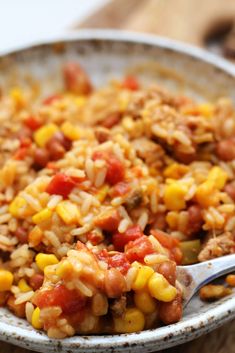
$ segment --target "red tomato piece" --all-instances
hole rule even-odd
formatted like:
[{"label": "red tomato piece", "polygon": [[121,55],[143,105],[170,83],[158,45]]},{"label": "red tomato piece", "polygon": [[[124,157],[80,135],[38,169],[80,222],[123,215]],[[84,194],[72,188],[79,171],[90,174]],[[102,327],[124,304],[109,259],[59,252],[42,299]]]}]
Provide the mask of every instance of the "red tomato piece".
[{"label": "red tomato piece", "polygon": [[130,262],[128,261],[127,257],[124,253],[120,253],[120,252],[114,254],[113,256],[109,254],[107,250],[105,249],[103,249],[96,255],[99,260],[102,261],[106,262],[108,264],[108,268],[115,268],[121,272],[123,274],[125,274],[128,270],[130,266]]},{"label": "red tomato piece", "polygon": [[92,89],[92,86],[88,76],[85,71],[78,63],[74,62],[69,62],[64,65],[63,70],[64,81],[66,89],[71,92],[78,94],[87,94],[91,93]]},{"label": "red tomato piece", "polygon": [[139,89],[139,84],[137,80],[134,76],[129,75],[125,77],[122,84],[122,87],[127,89],[132,90],[134,91]]},{"label": "red tomato piece", "polygon": [[23,137],[25,138],[20,138],[20,146],[23,147],[29,147],[32,143],[32,141],[30,137]]},{"label": "red tomato piece", "polygon": [[76,184],[74,180],[70,177],[62,173],[59,173],[55,175],[50,182],[47,187],[46,190],[49,194],[55,194],[63,196],[63,198],[67,198],[70,193],[75,186]]},{"label": "red tomato piece", "polygon": [[38,120],[37,119],[37,118],[33,116],[29,116],[24,122],[24,123],[30,130],[34,131],[38,129],[40,126],[41,128],[42,123]]},{"label": "red tomato piece", "polygon": [[156,239],[160,242],[162,246],[168,249],[171,249],[175,247],[179,246],[179,240],[164,232],[159,230],[151,230],[151,234],[153,234]]},{"label": "red tomato piece", "polygon": [[13,156],[14,159],[19,160],[24,160],[25,156],[26,157],[28,150],[28,148],[24,147],[22,147],[18,149]]},{"label": "red tomato piece", "polygon": [[125,251],[127,259],[132,263],[132,262],[137,261],[143,261],[143,260],[146,255],[154,253],[154,250],[152,245],[147,236],[142,236],[142,237],[135,239],[137,240],[131,241],[125,246]]},{"label": "red tomato piece", "polygon": [[126,274],[128,270],[130,267],[130,263],[127,258],[127,256],[123,253],[118,253],[110,257],[108,263],[110,268],[115,268],[121,272],[122,274]]},{"label": "red tomato piece", "polygon": [[92,232],[91,232],[87,234],[87,238],[94,246],[102,242],[103,238],[102,234],[98,233],[94,231]]},{"label": "red tomato piece", "polygon": [[53,289],[42,291],[36,294],[34,302],[40,309],[47,307],[57,306],[61,307],[64,314],[70,314],[74,313],[85,307],[86,302],[86,298],[79,293],[78,291],[72,290],[67,289],[64,285],[56,285]]},{"label": "red tomato piece", "polygon": [[124,167],[120,160],[115,156],[110,156],[110,157],[107,163],[108,165],[108,167],[106,175],[106,180],[109,184],[114,185],[124,179]]},{"label": "red tomato piece", "polygon": [[114,234],[112,238],[112,242],[115,248],[115,250],[119,251],[123,251],[126,244],[127,244],[131,241],[133,241],[143,236],[144,235],[139,225],[133,225],[135,226],[130,226],[124,233],[120,233],[118,232]]},{"label": "red tomato piece", "polygon": [[108,251],[105,249],[102,250],[97,254],[96,255],[98,259],[99,260],[103,261],[107,263],[108,263],[109,255],[108,256]]},{"label": "red tomato piece", "polygon": [[123,181],[116,183],[115,186],[113,188],[113,192],[112,192],[114,196],[122,196],[126,194],[130,191],[130,186],[127,182]]},{"label": "red tomato piece", "polygon": [[125,174],[124,166],[122,162],[112,153],[106,152],[96,151],[98,152],[94,152],[93,156],[93,160],[100,159],[102,159],[106,161],[107,167],[106,179],[105,179],[109,184],[114,185],[118,183],[119,182],[123,181]]},{"label": "red tomato piece", "polygon": [[43,104],[46,105],[50,105],[61,98],[61,96],[57,94],[49,96],[43,100]]},{"label": "red tomato piece", "polygon": [[96,226],[106,231],[113,232],[117,230],[120,220],[120,216],[118,212],[115,210],[107,210],[106,212],[97,217],[94,221],[95,226]]}]

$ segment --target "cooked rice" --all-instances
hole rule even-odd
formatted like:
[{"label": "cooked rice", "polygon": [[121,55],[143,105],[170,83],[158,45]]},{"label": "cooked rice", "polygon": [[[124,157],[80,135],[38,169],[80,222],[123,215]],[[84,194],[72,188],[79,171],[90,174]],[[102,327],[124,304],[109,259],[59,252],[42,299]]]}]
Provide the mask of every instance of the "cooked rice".
[{"label": "cooked rice", "polygon": [[[158,287],[153,291],[150,284],[153,272],[163,271],[164,278],[169,279],[162,269],[171,273],[171,281],[175,276],[175,263],[191,263],[234,252],[235,208],[235,113],[230,101],[223,99],[213,103],[198,103],[190,98],[170,93],[155,85],[143,87],[132,78],[116,81],[102,88],[91,91],[90,81],[80,66],[74,81],[68,74],[69,66],[65,66],[65,90],[41,102],[40,96],[35,101],[30,87],[15,87],[9,92],[2,91],[0,105],[1,126],[0,131],[0,250],[4,255],[1,261],[3,273],[9,281],[5,304],[15,313],[26,318],[34,325],[33,314],[36,307],[40,308],[39,323],[51,338],[62,338],[76,334],[123,333],[155,327],[161,322],[168,323],[169,318],[160,309],[163,301],[159,299]],[[179,308],[170,313],[176,323],[180,318],[181,307],[179,283],[168,284],[175,296],[170,301]],[[152,313],[146,313],[140,299],[143,291],[150,295],[156,306]],[[125,320],[133,310],[143,324],[131,327]]]}]

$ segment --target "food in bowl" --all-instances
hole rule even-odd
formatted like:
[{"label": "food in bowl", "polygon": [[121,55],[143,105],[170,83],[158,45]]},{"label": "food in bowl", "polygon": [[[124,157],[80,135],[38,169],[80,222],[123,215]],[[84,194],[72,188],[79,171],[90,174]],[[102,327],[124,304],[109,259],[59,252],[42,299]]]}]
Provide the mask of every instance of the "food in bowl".
[{"label": "food in bowl", "polygon": [[114,81],[100,89],[94,89],[88,76],[78,63],[66,63],[63,68],[64,90],[39,100],[35,95],[34,89],[15,87],[9,92],[3,93],[0,101],[1,133],[1,158],[0,181],[1,188],[0,227],[1,268],[0,273],[0,302],[20,317],[25,317],[34,328],[45,330],[50,337],[62,338],[76,334],[103,333],[129,333],[180,321],[182,314],[182,288],[176,280],[176,265],[189,264],[234,252],[235,198],[234,164],[235,154],[235,112],[229,100],[223,98],[215,103],[198,103],[187,97],[170,93],[157,86],[142,86],[135,77],[130,76]]}]

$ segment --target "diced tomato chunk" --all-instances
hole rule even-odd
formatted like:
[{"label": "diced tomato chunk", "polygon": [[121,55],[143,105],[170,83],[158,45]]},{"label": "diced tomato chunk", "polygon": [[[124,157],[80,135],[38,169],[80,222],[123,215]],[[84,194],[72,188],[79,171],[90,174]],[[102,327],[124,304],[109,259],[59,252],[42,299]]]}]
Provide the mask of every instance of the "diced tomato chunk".
[{"label": "diced tomato chunk", "polygon": [[105,179],[109,184],[114,185],[119,182],[123,181],[125,175],[125,171],[123,163],[112,153],[108,152],[104,152],[98,151],[93,154],[93,160],[100,159],[102,159],[106,161],[107,167],[106,179]]},{"label": "diced tomato chunk", "polygon": [[94,222],[95,225],[103,230],[113,232],[111,231],[116,231],[120,221],[120,217],[119,213],[115,210],[113,210],[112,209],[104,212],[98,216],[96,218]]},{"label": "diced tomato chunk", "polygon": [[129,183],[125,182],[126,181],[121,181],[114,185],[112,194],[115,196],[122,196],[126,194],[130,191],[130,187]]},{"label": "diced tomato chunk", "polygon": [[32,139],[30,137],[26,137],[24,138],[20,138],[20,146],[23,147],[29,147],[32,143]]},{"label": "diced tomato chunk", "polygon": [[73,62],[69,62],[64,65],[63,70],[64,81],[66,89],[71,92],[78,94],[87,94],[91,93],[92,89],[92,86],[87,74],[86,73],[84,69],[77,63]]},{"label": "diced tomato chunk", "polygon": [[64,314],[70,314],[74,313],[85,307],[86,302],[86,298],[81,294],[77,291],[68,289],[63,285],[56,285],[53,289],[42,291],[36,294],[34,299],[34,303],[41,309],[46,307],[59,306]]},{"label": "diced tomato chunk", "polygon": [[29,116],[24,122],[24,123],[30,130],[34,131],[38,129],[42,124],[37,118],[33,116]]},{"label": "diced tomato chunk", "polygon": [[70,177],[62,173],[59,173],[55,175],[50,182],[47,187],[46,190],[49,194],[55,194],[63,196],[63,198],[67,198],[70,193],[75,186],[76,184],[74,180]]},{"label": "diced tomato chunk", "polygon": [[26,157],[28,150],[28,148],[24,147],[20,147],[15,153],[13,156],[14,159],[19,160],[24,160],[25,156]]},{"label": "diced tomato chunk", "polygon": [[168,249],[171,249],[175,247],[179,246],[179,240],[168,234],[162,231],[158,230],[151,230],[151,234],[160,242],[162,246]]},{"label": "diced tomato chunk", "polygon": [[46,105],[50,105],[56,101],[62,98],[61,97],[61,96],[57,94],[49,96],[43,100],[43,104]]},{"label": "diced tomato chunk", "polygon": [[139,84],[137,80],[134,76],[129,75],[125,77],[122,84],[122,87],[127,89],[132,90],[134,91],[139,89]]},{"label": "diced tomato chunk", "polygon": [[110,255],[106,249],[103,249],[96,255],[98,259],[107,263],[108,264],[108,268],[115,268],[121,272],[122,274],[126,274],[126,273],[130,267],[130,263],[127,258],[126,254],[118,252],[113,255]]},{"label": "diced tomato chunk", "polygon": [[111,268],[115,268],[121,272],[122,274],[126,274],[128,270],[130,267],[130,263],[127,258],[127,256],[123,253],[118,253],[110,257],[109,258],[109,267]]},{"label": "diced tomato chunk", "polygon": [[152,245],[147,236],[143,236],[133,241],[130,241],[125,247],[125,251],[127,258],[131,263],[135,261],[140,261],[141,263],[146,255],[154,253],[154,249]]},{"label": "diced tomato chunk", "polygon": [[96,233],[98,232],[94,231],[92,232],[91,232],[87,234],[87,238],[94,246],[102,242],[103,238],[102,234],[100,233]]},{"label": "diced tomato chunk", "polygon": [[126,244],[127,244],[131,241],[133,241],[143,236],[144,235],[139,225],[133,225],[135,226],[130,226],[124,233],[120,233],[118,232],[113,235],[112,240],[114,246],[116,251],[123,251]]},{"label": "diced tomato chunk", "polygon": [[110,156],[110,158],[108,161],[108,167],[106,175],[106,180],[109,184],[113,185],[123,180],[124,178],[124,167],[120,160],[114,156]]}]

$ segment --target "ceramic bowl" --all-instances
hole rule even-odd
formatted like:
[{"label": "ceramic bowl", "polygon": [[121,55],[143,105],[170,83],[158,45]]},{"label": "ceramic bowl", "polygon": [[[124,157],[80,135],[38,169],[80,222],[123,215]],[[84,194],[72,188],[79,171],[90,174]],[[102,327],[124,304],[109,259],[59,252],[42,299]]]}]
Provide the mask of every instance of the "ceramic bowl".
[{"label": "ceramic bowl", "polygon": [[[102,85],[111,78],[121,76],[126,72],[134,72],[144,81],[156,82],[177,91],[181,91],[197,97],[202,100],[206,98],[212,100],[220,96],[229,96],[235,103],[235,67],[231,64],[202,50],[157,37],[114,31],[82,31],[73,35],[71,34],[24,48],[20,48],[11,53],[2,53],[0,60],[0,87],[6,88],[12,84],[33,82],[42,86],[42,94],[52,93],[62,86],[60,70],[63,62],[70,60],[76,60],[82,64],[88,72],[92,80],[97,86]],[[232,295],[212,304],[203,304],[196,295],[185,310],[182,320],[176,324],[132,334],[84,336],[77,336],[62,340],[51,340],[44,333],[34,330],[25,320],[19,319],[3,308],[0,309],[0,339],[30,349],[42,352],[107,352],[143,352],[151,352],[186,342],[212,330],[235,317],[235,297]]]}]

